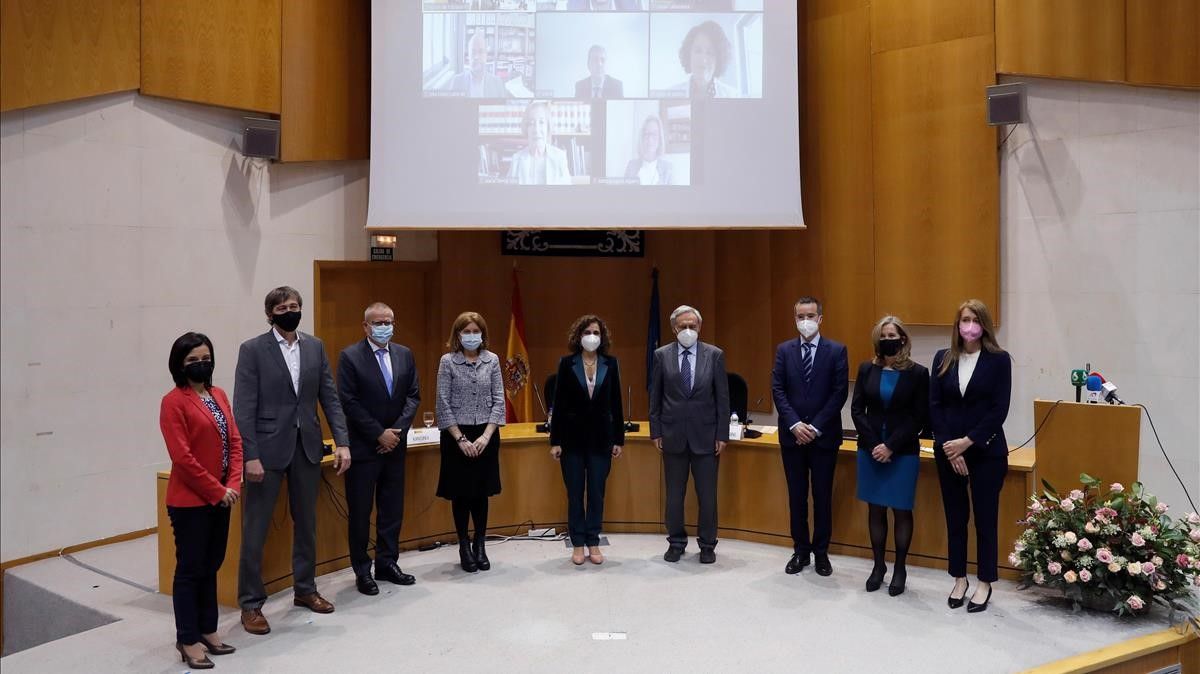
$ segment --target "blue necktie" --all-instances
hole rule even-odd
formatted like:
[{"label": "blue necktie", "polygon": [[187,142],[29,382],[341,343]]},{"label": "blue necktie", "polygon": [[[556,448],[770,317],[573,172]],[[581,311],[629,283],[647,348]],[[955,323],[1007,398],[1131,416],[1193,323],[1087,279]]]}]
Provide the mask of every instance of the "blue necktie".
[{"label": "blue necktie", "polygon": [[805,383],[811,382],[813,369],[812,345],[809,343],[802,343],[802,358],[803,374]]},{"label": "blue necktie", "polygon": [[693,377],[692,366],[689,359],[690,349],[684,349],[682,357],[681,373],[685,391],[691,392],[693,385]]},{"label": "blue necktie", "polygon": [[392,393],[393,380],[385,359],[388,357],[388,350],[384,348],[379,348],[376,353],[389,397]]}]

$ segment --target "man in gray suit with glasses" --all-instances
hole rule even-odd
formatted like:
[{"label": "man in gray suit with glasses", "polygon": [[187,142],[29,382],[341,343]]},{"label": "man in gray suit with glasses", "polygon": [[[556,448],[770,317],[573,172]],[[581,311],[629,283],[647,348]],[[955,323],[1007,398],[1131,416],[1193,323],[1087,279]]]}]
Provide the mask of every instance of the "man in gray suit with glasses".
[{"label": "man in gray suit with glasses", "polygon": [[693,479],[699,507],[697,541],[700,548],[700,564],[715,563],[715,547],[717,543],[717,480],[719,457],[729,438],[730,405],[727,374],[722,349],[698,341],[702,320],[699,310],[683,304],[671,313],[670,320],[677,342],[658,348],[654,354],[650,388],[650,437],[662,454],[666,491],[665,523],[668,533],[669,548],[664,555],[664,561],[679,562],[688,540],[684,525],[684,506],[689,470]]},{"label": "man in gray suit with glasses", "polygon": [[281,485],[287,479],[290,512],[293,522],[292,552],[294,604],[319,613],[332,613],[335,607],[318,593],[315,583],[316,553],[316,505],[321,477],[322,433],[315,405],[320,402],[336,444],[334,464],[340,476],[350,467],[349,436],[323,343],[315,337],[298,331],[303,300],[297,290],[284,285],[269,292],[263,305],[272,330],[242,343],[236,367],[233,407],[234,416],[243,439],[246,484],[243,496],[242,542],[238,578],[238,590],[242,627],[252,634],[267,634],[271,629],[261,610],[267,596],[262,577],[263,549]]}]

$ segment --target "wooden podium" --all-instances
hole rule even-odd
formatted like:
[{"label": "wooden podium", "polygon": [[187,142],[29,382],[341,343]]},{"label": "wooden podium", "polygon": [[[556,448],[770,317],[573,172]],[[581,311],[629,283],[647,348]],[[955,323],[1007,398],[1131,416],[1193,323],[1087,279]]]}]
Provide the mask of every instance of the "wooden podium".
[{"label": "wooden podium", "polygon": [[1039,492],[1042,480],[1047,480],[1061,495],[1080,487],[1079,474],[1086,473],[1107,485],[1117,481],[1127,486],[1138,479],[1138,469],[1141,408],[1135,406],[1079,403],[1062,401],[1034,400],[1034,429],[1041,427],[1036,439],[1037,456],[1036,473]]}]

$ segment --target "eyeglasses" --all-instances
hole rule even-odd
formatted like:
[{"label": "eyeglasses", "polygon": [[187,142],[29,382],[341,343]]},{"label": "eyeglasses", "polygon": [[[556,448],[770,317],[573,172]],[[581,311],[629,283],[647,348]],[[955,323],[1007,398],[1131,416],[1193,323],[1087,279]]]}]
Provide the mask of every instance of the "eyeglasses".
[{"label": "eyeglasses", "polygon": [[378,320],[369,322],[369,325],[376,327],[390,326],[394,325],[393,321],[389,320]]},{"label": "eyeglasses", "polygon": [[274,307],[273,312],[274,313],[278,314],[295,311],[301,311],[301,306],[297,303],[293,302],[293,303],[282,305],[278,305]]}]

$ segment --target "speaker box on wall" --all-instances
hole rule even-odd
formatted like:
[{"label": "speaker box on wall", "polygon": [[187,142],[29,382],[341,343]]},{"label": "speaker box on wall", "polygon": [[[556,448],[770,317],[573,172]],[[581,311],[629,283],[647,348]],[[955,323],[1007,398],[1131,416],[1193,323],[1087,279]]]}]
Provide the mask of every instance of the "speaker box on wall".
[{"label": "speaker box on wall", "polygon": [[249,157],[255,157],[273,159],[279,158],[280,121],[271,119],[244,117],[242,148],[242,155]]},{"label": "speaker box on wall", "polygon": [[987,105],[987,124],[993,126],[1025,123],[1025,83],[1013,83],[986,87]]}]

